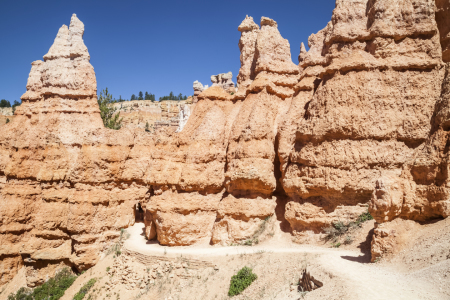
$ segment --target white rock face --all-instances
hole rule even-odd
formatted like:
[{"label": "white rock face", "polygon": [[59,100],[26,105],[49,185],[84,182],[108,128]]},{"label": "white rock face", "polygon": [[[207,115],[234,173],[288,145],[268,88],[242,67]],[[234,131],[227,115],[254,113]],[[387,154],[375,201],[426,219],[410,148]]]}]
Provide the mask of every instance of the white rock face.
[{"label": "white rock face", "polygon": [[194,103],[195,103],[199,100],[197,98],[199,94],[203,91],[208,88],[208,85],[203,86],[200,82],[196,80],[193,84],[194,93],[193,102]]},{"label": "white rock face", "polygon": [[223,73],[216,75],[212,75],[211,78],[211,82],[214,84],[211,86],[217,86],[217,85],[221,87],[226,91],[227,91],[233,88],[234,89],[235,88],[235,84],[232,80],[232,72],[227,72],[229,73]]},{"label": "white rock face", "polygon": [[181,132],[186,124],[191,114],[190,107],[187,105],[183,105],[180,107],[179,116],[178,114],[179,122],[179,126],[176,131],[177,132]]},{"label": "white rock face", "polygon": [[204,88],[202,84],[201,82],[200,84],[200,82],[196,80],[193,84],[194,93],[198,91],[201,92],[205,89]]},{"label": "white rock face", "polygon": [[13,116],[13,111],[12,107],[3,107],[1,108],[0,109],[0,115],[9,116]]},{"label": "white rock face", "polygon": [[94,69],[89,62],[90,58],[89,52],[82,39],[84,31],[84,24],[73,14],[69,27],[63,25],[59,30],[53,44],[50,48],[48,53],[43,57],[45,61],[33,61],[27,85],[27,92],[22,96],[22,100],[33,101],[42,100],[44,96],[54,95],[61,97],[96,97],[96,81]]}]

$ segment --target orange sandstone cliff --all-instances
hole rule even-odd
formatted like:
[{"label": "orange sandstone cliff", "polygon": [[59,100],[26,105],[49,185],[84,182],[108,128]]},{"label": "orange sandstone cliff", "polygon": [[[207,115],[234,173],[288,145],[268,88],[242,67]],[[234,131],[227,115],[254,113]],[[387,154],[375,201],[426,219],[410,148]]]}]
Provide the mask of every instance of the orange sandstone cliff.
[{"label": "orange sandstone cliff", "polygon": [[3,126],[0,143],[0,284],[8,282],[22,265],[26,267],[28,286],[44,283],[45,276],[65,264],[81,271],[94,265],[122,229],[135,223],[135,209],[138,202],[144,211],[145,233],[148,239],[157,239],[162,245],[228,244],[250,238],[267,217],[282,209],[294,235],[302,235],[305,231],[321,232],[322,228],[339,219],[353,220],[368,209],[377,221],[372,244],[373,259],[391,249],[390,222],[396,218],[420,221],[447,217],[450,213],[448,173],[449,86],[448,5],[445,1],[337,0],[332,19],[325,28],[309,38],[309,51],[302,43],[298,66],[292,62],[289,42],[282,37],[274,20],[263,17],[259,26],[248,16],[238,28],[240,32],[241,67],[237,80],[239,87],[233,96],[217,85],[196,94],[197,102],[182,130],[178,132],[163,129],[151,134],[138,129],[126,128],[116,131],[103,128],[96,99],[96,80],[83,39],[84,25],[73,15],[70,26],[62,26],[44,61],[33,62],[22,104],[17,110],[14,121]]}]

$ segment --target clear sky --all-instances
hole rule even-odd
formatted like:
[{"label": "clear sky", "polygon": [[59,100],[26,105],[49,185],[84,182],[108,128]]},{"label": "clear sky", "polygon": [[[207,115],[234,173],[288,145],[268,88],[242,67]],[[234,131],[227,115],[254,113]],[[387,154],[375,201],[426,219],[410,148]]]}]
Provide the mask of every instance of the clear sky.
[{"label": "clear sky", "polygon": [[240,66],[238,42],[241,35],[237,28],[246,15],[252,16],[258,25],[262,16],[269,17],[277,21],[281,35],[290,41],[293,62],[297,64],[301,41],[307,45],[308,36],[324,28],[331,17],[335,4],[335,0],[285,0],[229,1],[135,0],[120,1],[114,0],[78,0],[74,1],[60,0],[0,0],[0,99],[18,100],[26,90],[26,84],[32,61],[39,60],[47,53],[60,27],[64,24],[68,25],[74,12],[85,25],[84,42],[88,48],[96,74],[99,91],[107,86],[114,98],[129,99],[132,93],[136,94],[140,91],[156,94],[156,99],[172,91],[176,94],[193,95],[192,83],[197,80],[210,86],[210,75],[232,71],[234,83]]}]

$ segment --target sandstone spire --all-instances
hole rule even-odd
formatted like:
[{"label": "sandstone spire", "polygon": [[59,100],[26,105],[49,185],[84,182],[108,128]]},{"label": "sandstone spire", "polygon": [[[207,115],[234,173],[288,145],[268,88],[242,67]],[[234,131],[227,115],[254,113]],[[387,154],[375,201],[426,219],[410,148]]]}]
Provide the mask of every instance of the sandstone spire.
[{"label": "sandstone spire", "polygon": [[307,51],[305,47],[303,42],[302,41],[300,48],[300,52],[298,58],[299,64],[301,64],[303,62],[306,57]]},{"label": "sandstone spire", "polygon": [[63,25],[59,30],[53,44],[46,55],[44,55],[44,62],[38,60],[32,64],[32,68],[27,86],[27,92],[22,96],[22,100],[40,100],[45,94],[48,99],[48,95],[57,95],[61,97],[76,97],[91,98],[96,97],[96,81],[94,69],[89,62],[90,58],[87,48],[84,43],[82,38],[84,33],[84,25],[74,14],[71,19],[70,27]]},{"label": "sandstone spire", "polygon": [[238,94],[241,98],[245,96],[245,91],[255,76],[255,69],[254,71],[255,63],[256,40],[259,30],[259,26],[254,22],[252,17],[247,16],[239,26],[238,29],[241,33],[241,37],[239,41],[239,46],[241,54],[240,57],[241,66],[237,78],[237,82],[239,86]]}]

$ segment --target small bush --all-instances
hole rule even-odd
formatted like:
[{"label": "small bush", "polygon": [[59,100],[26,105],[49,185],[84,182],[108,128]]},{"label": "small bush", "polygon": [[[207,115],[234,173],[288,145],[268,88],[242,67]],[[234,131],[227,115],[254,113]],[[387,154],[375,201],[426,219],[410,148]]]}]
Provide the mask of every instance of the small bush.
[{"label": "small bush", "polygon": [[237,274],[237,275],[232,276],[230,283],[230,287],[229,289],[228,296],[234,296],[239,294],[247,288],[253,281],[257,279],[257,275],[253,273],[252,274],[252,269],[247,267],[243,267]]},{"label": "small bush", "polygon": [[341,245],[341,243],[339,242],[332,244],[332,247],[337,248],[339,248]]},{"label": "small bush", "polygon": [[50,279],[42,285],[32,290],[24,288],[19,289],[15,295],[11,293],[8,297],[8,300],[55,300],[59,299],[63,296],[65,291],[71,286],[77,277],[71,272],[69,268],[65,268],[58,272],[54,277]]},{"label": "small bush", "polygon": [[344,245],[345,244],[347,245],[352,243],[354,239],[353,238],[352,236],[348,235],[347,235],[344,241]]},{"label": "small bush", "polygon": [[348,231],[349,227],[349,225],[345,225],[342,221],[337,221],[339,222],[332,223],[332,226],[324,228],[325,235],[325,239],[328,240],[335,242],[343,235]]},{"label": "small bush", "polygon": [[32,290],[28,288],[22,287],[16,293],[16,294],[13,293],[8,296],[8,300],[26,300],[30,299],[31,300],[32,298],[31,296]]},{"label": "small bush", "polygon": [[373,219],[373,218],[369,212],[368,211],[364,213],[359,216],[356,222],[359,226],[360,224]]},{"label": "small bush", "polygon": [[[362,226],[362,223],[374,219],[367,210],[366,212],[360,215],[355,222],[350,222],[346,224],[344,222],[340,221],[332,223],[332,225],[323,229],[325,236],[325,240],[329,240],[335,243],[343,236],[358,228]],[[344,244],[349,244],[353,242],[353,237],[347,234]]]},{"label": "small bush", "polygon": [[82,287],[81,288],[78,293],[74,296],[73,300],[82,300],[84,297],[94,285],[95,284],[97,280],[96,278],[92,278]]}]

